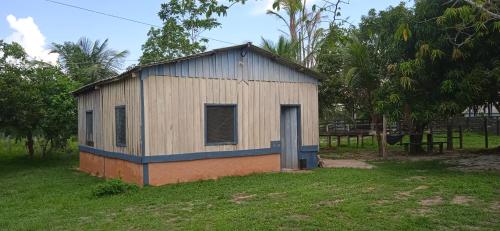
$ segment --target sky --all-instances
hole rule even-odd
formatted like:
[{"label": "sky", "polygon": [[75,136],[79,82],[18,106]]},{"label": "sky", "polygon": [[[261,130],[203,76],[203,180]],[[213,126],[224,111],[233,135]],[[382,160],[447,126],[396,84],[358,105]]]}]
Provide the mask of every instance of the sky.
[{"label": "sky", "polygon": [[[82,36],[95,40],[109,39],[109,47],[116,50],[128,50],[130,53],[123,68],[136,63],[141,54],[141,46],[146,40],[150,26],[130,22],[60,5],[44,0],[0,0],[0,38],[8,42],[14,41],[20,43],[31,57],[51,63],[56,63],[58,55],[50,52],[50,44],[55,43],[61,43],[65,41],[71,41],[75,42]],[[220,19],[221,27],[202,33],[203,36],[236,44],[251,42],[257,45],[261,44],[261,37],[276,40],[285,27],[278,19],[265,13],[267,9],[271,7],[273,0],[249,0],[243,5],[236,5],[229,9],[227,16]],[[168,0],[149,0],[145,1],[133,0],[57,0],[57,1],[115,15],[133,19],[155,25],[163,25],[157,14],[160,8],[161,3]],[[408,0],[350,0],[350,3],[341,9],[342,16],[356,26],[359,22],[362,15],[366,15],[369,9],[373,8],[379,11]],[[232,44],[211,40],[207,48],[212,49],[231,45]],[[309,2],[319,4],[322,0],[311,0]]]}]

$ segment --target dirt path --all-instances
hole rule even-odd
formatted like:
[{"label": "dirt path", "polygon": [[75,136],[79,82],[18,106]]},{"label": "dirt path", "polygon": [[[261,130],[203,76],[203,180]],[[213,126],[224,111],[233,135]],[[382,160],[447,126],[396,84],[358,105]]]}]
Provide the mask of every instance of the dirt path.
[{"label": "dirt path", "polygon": [[368,169],[372,169],[374,166],[367,163],[363,161],[351,159],[334,160],[330,159],[321,159],[322,166],[325,168],[353,168]]},{"label": "dirt path", "polygon": [[500,155],[479,155],[477,156],[447,160],[446,159],[445,163],[455,165],[449,169],[465,171],[483,171],[485,170],[500,171]]}]

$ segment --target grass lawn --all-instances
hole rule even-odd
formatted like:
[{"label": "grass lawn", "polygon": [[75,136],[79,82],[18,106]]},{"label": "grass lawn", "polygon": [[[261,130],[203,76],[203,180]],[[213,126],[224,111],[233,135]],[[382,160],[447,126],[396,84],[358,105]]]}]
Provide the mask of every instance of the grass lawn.
[{"label": "grass lawn", "polygon": [[134,192],[113,196],[98,198],[92,196],[92,189],[104,180],[75,171],[78,164],[76,153],[59,155],[47,160],[28,160],[20,147],[14,147],[6,154],[4,146],[0,149],[0,230],[166,230],[179,229],[202,230],[260,230],[277,229],[310,230],[462,230],[476,229],[485,230],[500,230],[500,172],[466,173],[448,170],[441,162],[376,162],[374,170],[358,169],[320,169],[299,173],[282,173],[260,174],[242,177],[229,177],[214,181],[206,181],[156,187],[146,187]]}]

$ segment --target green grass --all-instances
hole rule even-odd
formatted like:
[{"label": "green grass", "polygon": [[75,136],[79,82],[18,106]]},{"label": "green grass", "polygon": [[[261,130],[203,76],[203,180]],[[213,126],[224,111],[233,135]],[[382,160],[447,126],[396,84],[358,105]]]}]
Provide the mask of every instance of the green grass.
[{"label": "green grass", "polygon": [[[0,230],[174,230],[178,229],[201,230],[267,230],[271,229],[328,230],[467,230],[473,227],[483,230],[500,230],[500,172],[466,173],[447,170],[446,166],[438,162],[376,162],[377,168],[372,170],[344,169],[320,169],[303,173],[284,173],[258,174],[242,177],[229,177],[214,181],[206,181],[156,187],[147,187],[126,194],[97,198],[92,195],[93,189],[104,180],[75,171],[78,164],[76,152],[71,155],[65,154],[54,155],[49,159],[30,160],[23,156],[23,148],[13,147],[10,153],[0,152]],[[450,202],[457,195],[468,196],[475,200],[468,205],[457,205]],[[421,200],[436,196],[442,197],[442,204],[426,206],[419,204]]]},{"label": "green grass", "polygon": [[[324,151],[322,155],[326,157],[336,158],[347,157],[354,153],[358,154],[365,152],[377,152],[377,142],[375,137],[372,143],[371,137],[365,137],[363,146],[361,146],[361,140],[358,146],[356,144],[356,138],[352,136],[349,144],[346,137],[342,137],[341,140],[340,148],[337,147],[336,137],[332,137],[332,148],[328,149],[328,141],[326,137],[321,137],[320,142],[320,146]],[[485,148],[485,139],[483,135],[469,132],[464,132],[463,144],[463,148],[467,150],[476,150]],[[489,148],[497,147],[500,146],[500,136],[489,134],[488,140]],[[398,144],[387,146],[390,151],[402,151],[403,147]],[[446,142],[446,134],[434,136],[434,141],[439,141]],[[454,139],[454,148],[459,149],[459,139]],[[409,137],[405,136],[402,142],[409,142]],[[454,137],[458,137],[458,133],[454,133]],[[446,148],[446,143],[443,147]],[[424,136],[424,143],[426,138]]]}]

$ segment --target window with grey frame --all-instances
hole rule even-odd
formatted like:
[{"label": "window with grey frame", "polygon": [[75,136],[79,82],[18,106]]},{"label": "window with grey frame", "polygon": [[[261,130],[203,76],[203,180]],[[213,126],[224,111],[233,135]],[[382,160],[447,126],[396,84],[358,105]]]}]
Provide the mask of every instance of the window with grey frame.
[{"label": "window with grey frame", "polygon": [[116,146],[123,147],[127,146],[126,145],[126,113],[125,106],[124,105],[120,106],[116,106],[115,109],[115,126]]},{"label": "window with grey frame", "polygon": [[86,111],[85,116],[85,141],[86,145],[90,146],[94,146],[93,135],[93,112],[91,109],[90,111]]},{"label": "window with grey frame", "polygon": [[205,145],[216,145],[233,144],[237,144],[237,106],[233,104],[205,104]]}]

